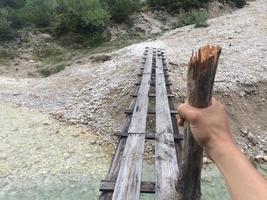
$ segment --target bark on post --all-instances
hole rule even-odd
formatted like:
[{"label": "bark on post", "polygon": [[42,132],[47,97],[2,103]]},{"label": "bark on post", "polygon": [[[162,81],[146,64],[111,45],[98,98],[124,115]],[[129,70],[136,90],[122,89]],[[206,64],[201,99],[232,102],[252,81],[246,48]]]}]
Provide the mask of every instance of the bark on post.
[{"label": "bark on post", "polygon": [[[196,107],[201,108],[207,107],[211,100],[214,81],[218,63],[219,57],[221,53],[221,47],[217,46],[213,46],[207,45],[202,48],[196,53],[193,52],[190,60],[188,72],[187,89],[187,96],[189,104]],[[182,168],[182,173],[180,179],[179,188],[181,196],[180,200],[201,200],[201,186],[200,182],[201,178],[202,163],[203,157],[203,151],[201,147],[196,143],[193,137],[191,132],[189,123],[186,122],[185,126],[184,135],[183,159]]]}]

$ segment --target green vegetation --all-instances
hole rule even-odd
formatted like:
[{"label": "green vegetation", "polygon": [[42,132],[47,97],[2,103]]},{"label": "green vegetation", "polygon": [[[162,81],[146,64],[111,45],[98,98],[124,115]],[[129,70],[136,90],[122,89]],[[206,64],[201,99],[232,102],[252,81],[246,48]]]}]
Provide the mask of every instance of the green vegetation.
[{"label": "green vegetation", "polygon": [[[180,16],[176,26],[182,26],[191,24],[195,24],[195,27],[204,27],[208,26],[207,21],[208,15],[205,9],[209,0],[0,0],[0,42],[17,39],[16,47],[9,49],[9,43],[4,44],[5,48],[0,47],[0,63],[5,64],[16,56],[18,52],[23,51],[25,47],[33,49],[33,55],[35,60],[41,61],[42,65],[37,68],[38,73],[45,77],[64,70],[66,64],[65,60],[69,60],[74,57],[91,54],[108,52],[149,38],[156,38],[158,35],[145,36],[145,34],[130,31],[122,34],[115,40],[110,41],[111,34],[107,31],[107,27],[112,23],[125,23],[127,27],[131,30],[132,22],[129,17],[136,12],[152,9],[160,9],[164,8],[174,13],[179,13]],[[227,2],[240,8],[246,4],[246,0],[219,0],[223,3]],[[52,36],[52,41],[51,39],[39,42],[40,33],[48,33]],[[105,56],[103,57],[91,57],[93,62],[101,62],[110,58]],[[29,39],[32,35],[34,39]]]},{"label": "green vegetation", "polygon": [[57,9],[57,4],[56,0],[27,0],[26,3],[24,10],[29,14],[26,14],[25,19],[28,19],[29,22],[37,26],[38,27],[46,27],[52,24],[53,19],[54,21],[55,11],[56,7]]},{"label": "green vegetation", "polygon": [[8,11],[5,9],[0,9],[0,40],[7,40],[12,39],[15,35],[16,34],[12,31],[11,27],[11,23],[8,17]]},{"label": "green vegetation", "polygon": [[130,15],[138,9],[140,5],[140,0],[101,0],[102,5],[109,11],[113,19],[117,22],[122,22],[127,20],[129,16]]},{"label": "green vegetation", "polygon": [[196,28],[201,27],[207,27],[208,25],[207,23],[208,15],[207,11],[203,10],[193,10],[188,17],[186,17],[183,23],[184,24],[186,25],[195,24],[195,26]]},{"label": "green vegetation", "polygon": [[89,33],[93,34],[98,32],[102,32],[109,19],[109,13],[101,7],[99,0],[81,0],[77,1],[69,0],[57,0],[58,4],[57,10],[57,14],[55,18],[56,24],[56,33],[60,35],[70,32],[84,34]]},{"label": "green vegetation", "polygon": [[3,64],[1,63],[5,64],[5,63],[9,61],[7,60],[13,59],[15,57],[15,53],[14,53],[11,51],[1,48],[0,49],[0,64]]},{"label": "green vegetation", "polygon": [[232,1],[235,5],[237,8],[241,8],[246,5],[246,0],[229,0],[227,1]]},{"label": "green vegetation", "polygon": [[[128,21],[130,15],[137,11],[142,7],[165,7],[174,12],[181,10],[189,11],[193,9],[199,9],[211,0],[149,0],[145,1],[139,0],[0,0],[0,40],[9,40],[15,37],[17,30],[25,27],[30,28],[47,28],[44,30],[48,31],[58,38],[68,34],[72,34],[77,42],[86,43],[86,45],[95,46],[108,39],[108,35],[104,34],[106,28],[110,22],[110,20],[120,23]],[[225,0],[228,2],[233,2],[237,7],[241,7],[246,4],[246,0]]]},{"label": "green vegetation", "polygon": [[139,1],[133,0],[55,0],[0,0],[0,40],[5,40],[12,39],[14,36],[13,32],[18,29],[25,27],[49,27],[50,32],[56,36],[60,36],[72,33],[89,36],[93,42],[90,43],[98,43],[99,39],[103,40],[104,36],[99,36],[103,33],[110,20],[113,19],[119,22],[123,22],[127,20],[129,15],[130,15],[139,8]]},{"label": "green vegetation", "polygon": [[154,6],[160,6],[167,7],[168,9],[176,11],[177,10],[182,8],[183,9],[188,10],[193,8],[197,8],[201,7],[204,3],[206,3],[211,0],[148,0],[149,5]]},{"label": "green vegetation", "polygon": [[53,67],[43,66],[39,71],[40,75],[44,76],[42,77],[47,77],[51,75],[59,72],[64,70],[65,69],[65,65],[64,64],[60,64],[58,65],[57,65]]}]

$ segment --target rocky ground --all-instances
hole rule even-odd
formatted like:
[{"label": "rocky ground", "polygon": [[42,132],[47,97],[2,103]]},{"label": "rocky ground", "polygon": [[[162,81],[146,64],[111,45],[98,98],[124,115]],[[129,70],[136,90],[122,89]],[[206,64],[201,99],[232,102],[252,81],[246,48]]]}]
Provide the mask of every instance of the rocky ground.
[{"label": "rocky ground", "polygon": [[[192,51],[207,43],[221,45],[223,50],[216,79],[215,90],[216,96],[226,104],[231,120],[232,128],[238,144],[249,157],[261,161],[266,160],[267,140],[267,126],[266,122],[267,110],[267,36],[267,4],[265,0],[258,0],[249,3],[246,7],[229,14],[209,20],[209,27],[196,29],[192,26],[182,27],[169,32],[156,39],[132,45],[105,55],[108,59],[103,62],[103,55],[94,55],[94,59],[88,58],[82,58],[69,66],[65,70],[46,78],[25,78],[7,73],[4,69],[0,78],[0,100],[35,109],[52,115],[55,119],[72,124],[82,124],[92,133],[99,135],[104,139],[98,141],[98,145],[103,145],[111,142],[115,145],[116,141],[115,133],[119,130],[124,118],[123,112],[128,106],[137,76],[140,60],[146,46],[163,48],[166,53],[174,92],[177,97],[176,103],[183,101],[185,97],[187,64]],[[9,66],[15,68],[19,67]]]}]

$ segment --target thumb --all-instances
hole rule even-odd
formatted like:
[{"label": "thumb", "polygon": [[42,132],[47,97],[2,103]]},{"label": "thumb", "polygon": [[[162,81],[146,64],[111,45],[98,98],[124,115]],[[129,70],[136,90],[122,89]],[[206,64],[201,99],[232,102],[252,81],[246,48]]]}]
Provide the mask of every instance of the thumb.
[{"label": "thumb", "polygon": [[192,106],[187,103],[183,104],[181,104],[178,108],[178,112],[181,118],[186,120],[190,122],[191,123],[197,120],[199,115],[199,109],[196,108]]}]

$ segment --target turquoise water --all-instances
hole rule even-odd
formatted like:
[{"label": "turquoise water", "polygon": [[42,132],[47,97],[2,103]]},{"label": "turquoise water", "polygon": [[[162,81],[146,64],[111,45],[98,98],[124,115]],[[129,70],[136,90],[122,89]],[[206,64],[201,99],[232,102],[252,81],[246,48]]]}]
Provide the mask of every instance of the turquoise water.
[{"label": "turquoise water", "polygon": [[[89,178],[88,181],[71,181],[63,183],[58,184],[54,184],[43,186],[39,186],[27,187],[27,184],[23,187],[14,187],[9,190],[3,191],[0,192],[0,199],[3,200],[68,200],[97,200],[99,195],[99,181],[105,177],[105,173],[101,174],[94,174],[95,178]],[[202,200],[230,200],[229,194],[222,178],[218,170],[212,164],[210,167],[206,167],[203,171],[202,178]],[[153,166],[145,163],[144,175],[146,175],[144,179],[146,181],[153,181],[154,173]],[[142,194],[140,200],[150,200],[154,199],[154,194]],[[259,166],[260,170],[266,174],[267,174],[267,165]]]},{"label": "turquoise water", "polygon": [[[100,193],[98,192],[100,181],[106,176],[106,170],[94,170],[91,175],[83,178],[74,180],[56,180],[55,177],[47,184],[42,183],[34,185],[32,183],[28,183],[24,185],[13,186],[0,191],[0,200],[67,200],[97,200]],[[230,199],[229,195],[220,174],[214,165],[207,167],[203,170],[202,180],[202,184],[203,200],[226,200]],[[145,162],[143,172],[143,181],[154,181],[154,166],[150,163]],[[142,194],[140,200],[150,200],[154,199],[154,194]]]}]

